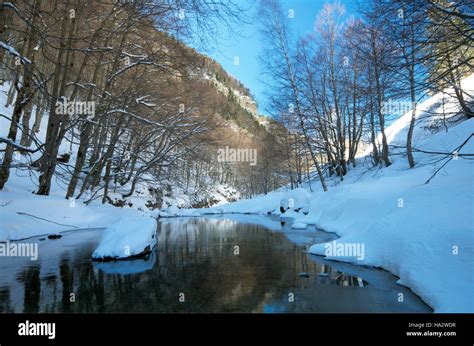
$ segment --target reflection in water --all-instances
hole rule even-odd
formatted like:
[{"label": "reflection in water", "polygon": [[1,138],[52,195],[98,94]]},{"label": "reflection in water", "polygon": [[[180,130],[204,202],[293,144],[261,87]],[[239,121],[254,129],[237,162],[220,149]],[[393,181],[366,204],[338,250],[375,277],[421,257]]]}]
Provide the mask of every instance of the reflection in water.
[{"label": "reflection in water", "polygon": [[[428,311],[427,307],[408,290],[394,284],[395,278],[384,272],[373,276],[386,281],[386,287],[376,287],[360,278],[335,270],[331,266],[315,261],[313,256],[308,255],[302,246],[289,241],[284,232],[268,231],[276,228],[280,229],[279,223],[262,217],[259,224],[245,222],[230,216],[221,217],[168,219],[159,223],[157,247],[147,259],[101,263],[91,261],[91,255],[97,244],[101,232],[97,230],[70,233],[59,240],[40,242],[40,263],[27,262],[6,264],[0,267],[0,312],[39,312],[286,312],[369,311]],[[397,304],[397,292],[404,292],[405,304]],[[11,270],[19,270],[16,279],[11,279]],[[21,291],[23,285],[23,299],[11,293]],[[308,273],[310,277],[299,277],[300,272]]]},{"label": "reflection in water", "polygon": [[10,289],[11,288],[8,287],[0,289],[0,312],[2,313],[6,313],[13,312],[11,308],[10,307]]},{"label": "reflection in water", "polygon": [[40,275],[40,268],[37,266],[32,266],[24,270],[19,276],[18,281],[24,283],[24,305],[23,312],[28,313],[34,313],[39,312],[39,303],[41,287]]},{"label": "reflection in water", "polygon": [[153,269],[156,263],[156,257],[157,259],[156,250],[147,255],[143,258],[137,259],[130,261],[108,261],[104,262],[98,261],[94,261],[93,265],[95,269],[102,271],[107,274],[116,274],[127,275],[139,273],[149,270]]},{"label": "reflection in water", "polygon": [[65,257],[61,260],[60,267],[60,272],[62,287],[62,312],[70,312],[71,304],[73,303],[74,299],[72,294],[73,290],[73,285],[74,279],[73,272],[70,267],[69,259]]}]

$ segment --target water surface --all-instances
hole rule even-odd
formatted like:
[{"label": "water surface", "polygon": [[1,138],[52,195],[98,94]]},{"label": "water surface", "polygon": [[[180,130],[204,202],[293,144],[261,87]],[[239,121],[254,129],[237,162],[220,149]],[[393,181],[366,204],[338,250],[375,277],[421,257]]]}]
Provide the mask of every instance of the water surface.
[{"label": "water surface", "polygon": [[[303,230],[292,230],[265,216],[241,215],[221,215],[208,217],[161,219],[158,229],[158,245],[147,259],[101,263],[91,261],[91,255],[98,243],[102,230],[98,229],[68,232],[60,239],[52,240],[39,237],[26,240],[39,244],[39,259],[33,262],[28,258],[0,258],[0,312],[254,312],[427,312],[432,311],[409,290],[396,284],[397,278],[385,271],[325,260],[307,253],[308,245],[335,239],[335,235],[313,229]],[[399,293],[403,293],[403,302],[399,302]]]}]

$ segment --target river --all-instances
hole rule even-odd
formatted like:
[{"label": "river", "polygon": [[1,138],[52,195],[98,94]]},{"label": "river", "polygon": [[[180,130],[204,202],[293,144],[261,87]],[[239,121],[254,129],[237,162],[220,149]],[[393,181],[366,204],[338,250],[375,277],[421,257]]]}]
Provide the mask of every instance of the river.
[{"label": "river", "polygon": [[311,228],[307,230],[293,230],[266,216],[242,215],[220,215],[204,217],[159,219],[157,232],[158,244],[148,258],[129,261],[97,262],[91,260],[91,255],[98,243],[102,229],[93,229],[65,232],[60,240],[37,237],[22,241],[38,244],[39,258],[35,262],[28,258],[10,257],[0,258],[0,312],[75,312],[79,313],[98,312],[306,312],[431,312],[430,308],[408,289],[396,284],[397,278],[386,271],[330,261],[307,253],[309,245],[336,239],[336,235]]}]

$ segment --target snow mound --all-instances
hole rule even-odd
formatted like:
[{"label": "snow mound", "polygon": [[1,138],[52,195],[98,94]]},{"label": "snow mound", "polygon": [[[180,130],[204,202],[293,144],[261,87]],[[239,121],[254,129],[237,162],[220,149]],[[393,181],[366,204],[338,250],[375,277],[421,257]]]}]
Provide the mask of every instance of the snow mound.
[{"label": "snow mound", "polygon": [[109,226],[104,232],[97,248],[92,255],[92,258],[98,260],[105,260],[122,259],[138,257],[148,254],[156,244],[156,232],[157,224],[155,220],[151,218],[132,218],[130,219],[123,219]]},{"label": "snow mound", "polygon": [[284,212],[289,209],[295,210],[300,209],[307,209],[311,197],[310,193],[306,190],[302,188],[298,188],[293,190],[286,192],[280,201],[280,211]]}]

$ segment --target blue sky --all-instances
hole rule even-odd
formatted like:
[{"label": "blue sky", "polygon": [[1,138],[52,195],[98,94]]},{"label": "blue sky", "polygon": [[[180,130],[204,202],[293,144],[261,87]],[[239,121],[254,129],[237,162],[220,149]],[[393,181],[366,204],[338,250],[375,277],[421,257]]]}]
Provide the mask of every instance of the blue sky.
[{"label": "blue sky", "polygon": [[[257,20],[253,23],[239,26],[239,35],[234,35],[230,37],[226,34],[226,30],[222,30],[222,37],[218,38],[217,46],[203,52],[219,62],[227,72],[241,81],[244,85],[248,87],[257,100],[260,113],[265,113],[265,95],[264,90],[265,86],[261,81],[260,75],[261,71],[258,57],[261,51],[261,37],[259,31],[259,24]],[[302,36],[312,31],[316,17],[319,12],[322,8],[325,2],[333,2],[324,0],[281,0],[282,6],[286,14],[290,9],[294,9],[294,18],[290,20],[293,35]],[[346,15],[355,14],[358,1],[354,0],[339,0],[346,8]],[[258,2],[254,0],[255,6],[252,7],[252,11],[256,12]],[[239,65],[234,64],[234,57],[239,57]]]}]

